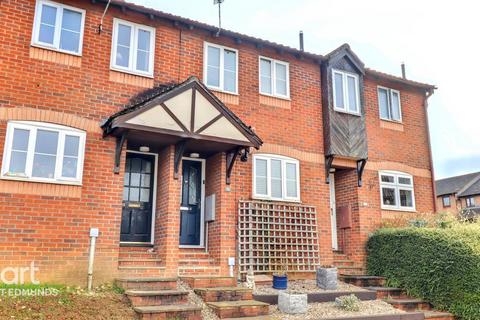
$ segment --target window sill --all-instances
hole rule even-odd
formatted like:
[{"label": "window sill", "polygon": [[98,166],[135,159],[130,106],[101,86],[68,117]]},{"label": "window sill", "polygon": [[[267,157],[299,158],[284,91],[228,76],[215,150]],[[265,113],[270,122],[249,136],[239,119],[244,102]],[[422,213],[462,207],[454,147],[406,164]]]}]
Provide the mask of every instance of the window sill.
[{"label": "window sill", "polygon": [[80,57],[82,56],[82,52],[77,53],[69,51],[56,48],[45,45],[40,44],[36,43],[31,43],[31,46],[34,47],[43,49],[47,50],[64,54],[71,55],[76,57]]},{"label": "window sill", "polygon": [[68,66],[80,68],[81,66],[82,57],[77,55],[61,52],[54,50],[50,48],[46,48],[32,45],[30,48],[29,55],[30,58],[49,62],[56,63]]},{"label": "window sill", "polygon": [[395,208],[387,207],[383,207],[382,205],[381,209],[384,211],[389,211],[402,212],[415,213],[417,212],[415,208],[409,209]]},{"label": "window sill", "polygon": [[154,78],[154,75],[152,74],[147,73],[139,72],[134,71],[120,68],[114,66],[110,66],[110,70],[114,71],[128,74],[141,77],[152,79]]},{"label": "window sill", "polygon": [[252,200],[265,201],[269,202],[273,202],[280,203],[278,202],[287,203],[296,203],[300,204],[302,203],[300,199],[296,200],[281,199],[263,198],[265,197],[252,196]]},{"label": "window sill", "polygon": [[334,108],[334,111],[339,113],[355,116],[360,117],[362,116],[361,113],[355,113],[351,112],[336,108]]},{"label": "window sill", "polygon": [[21,181],[22,182],[43,183],[50,184],[64,185],[77,186],[82,186],[82,182],[69,181],[53,180],[49,180],[30,178],[18,176],[12,176],[4,175],[0,177],[0,180]]},{"label": "window sill", "polygon": [[380,119],[380,127],[384,129],[385,129],[393,130],[403,132],[404,130],[404,126],[402,122],[393,121],[389,120]]}]

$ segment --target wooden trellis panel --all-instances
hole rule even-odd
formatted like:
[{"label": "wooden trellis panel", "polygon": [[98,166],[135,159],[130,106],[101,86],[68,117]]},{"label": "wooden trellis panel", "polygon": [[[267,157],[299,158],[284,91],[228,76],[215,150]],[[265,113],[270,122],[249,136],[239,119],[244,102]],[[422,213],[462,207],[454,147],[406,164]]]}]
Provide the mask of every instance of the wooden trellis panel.
[{"label": "wooden trellis panel", "polygon": [[306,205],[278,203],[259,201],[239,201],[238,244],[239,270],[241,274],[245,274],[251,266],[255,273],[272,273],[284,269],[288,272],[314,272],[320,264],[317,225],[317,216],[315,207]]}]

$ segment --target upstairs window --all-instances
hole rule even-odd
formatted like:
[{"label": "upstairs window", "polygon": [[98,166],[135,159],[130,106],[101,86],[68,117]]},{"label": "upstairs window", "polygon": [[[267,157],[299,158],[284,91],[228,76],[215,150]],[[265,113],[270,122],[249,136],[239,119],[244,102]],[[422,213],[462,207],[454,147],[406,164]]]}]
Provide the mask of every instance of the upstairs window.
[{"label": "upstairs window", "polygon": [[85,141],[85,132],[72,128],[47,123],[23,121],[15,122],[8,122],[5,147],[3,156],[2,173],[3,178],[46,182],[73,183],[81,183]]},{"label": "upstairs window", "polygon": [[444,196],[442,197],[443,207],[449,207],[451,206],[450,197],[451,196]]},{"label": "upstairs window", "polygon": [[332,70],[332,76],[333,96],[334,110],[348,113],[358,115],[360,114],[359,82],[359,77],[355,74],[337,70]]},{"label": "upstairs window", "polygon": [[382,87],[378,87],[378,98],[380,118],[384,120],[396,121],[400,122],[402,121],[400,99],[400,92],[396,90]]},{"label": "upstairs window", "polygon": [[467,197],[466,200],[466,206],[469,207],[475,207],[475,198],[473,197]]},{"label": "upstairs window", "polygon": [[284,98],[289,98],[289,90],[290,92],[289,83],[289,64],[285,62],[280,61],[264,57],[260,57],[259,62],[260,86],[260,93],[262,94],[274,96]]},{"label": "upstairs window", "polygon": [[152,77],[153,73],[155,38],[155,29],[150,27],[129,22],[118,19],[114,19],[114,23],[112,43],[112,47],[111,68],[116,70]]},{"label": "upstairs window", "polygon": [[273,200],[296,201],[300,200],[299,164],[298,160],[276,155],[254,155],[253,160],[253,197],[258,198]]},{"label": "upstairs window", "polygon": [[72,54],[81,55],[83,38],[85,14],[85,10],[80,9],[50,1],[42,0],[37,0],[34,22],[32,41],[32,45],[34,45]]},{"label": "upstairs window", "polygon": [[415,211],[415,206],[413,177],[405,173],[382,171],[380,175],[381,207],[384,209],[408,211]]},{"label": "upstairs window", "polygon": [[238,62],[238,51],[236,50],[213,44],[205,43],[204,54],[204,82],[212,89],[226,92],[236,94],[238,93],[238,74],[237,70]]}]

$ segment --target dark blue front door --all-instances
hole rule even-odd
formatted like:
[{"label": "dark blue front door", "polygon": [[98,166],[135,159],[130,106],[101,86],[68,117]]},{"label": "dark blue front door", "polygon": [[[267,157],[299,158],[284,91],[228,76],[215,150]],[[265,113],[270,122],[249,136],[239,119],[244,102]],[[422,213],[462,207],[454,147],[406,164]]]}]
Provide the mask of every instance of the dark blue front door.
[{"label": "dark blue front door", "polygon": [[201,229],[201,216],[202,196],[201,192],[202,176],[202,161],[183,160],[182,189],[182,194],[180,216],[180,245],[200,245]]}]

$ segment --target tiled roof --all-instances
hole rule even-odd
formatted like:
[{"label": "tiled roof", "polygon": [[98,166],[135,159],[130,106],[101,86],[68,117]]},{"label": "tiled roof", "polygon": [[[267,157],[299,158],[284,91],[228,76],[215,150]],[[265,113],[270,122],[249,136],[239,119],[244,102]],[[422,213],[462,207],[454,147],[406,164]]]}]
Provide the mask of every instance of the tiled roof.
[{"label": "tiled roof", "polygon": [[[480,178],[480,172],[472,173],[443,179],[435,181],[436,187],[436,192],[438,196],[449,194],[455,194],[460,191],[464,192],[462,189],[466,187],[469,183],[475,182],[474,179]],[[469,188],[467,186],[467,191]]]},{"label": "tiled roof", "polygon": [[458,197],[465,197],[469,196],[478,195],[480,194],[480,175],[472,184],[460,192],[459,191]]},{"label": "tiled roof", "polygon": [[[155,9],[146,7],[123,0],[111,0],[111,4],[127,8],[131,10],[155,16],[175,22],[216,33],[218,27],[194,20],[171,14]],[[345,44],[334,50],[325,56],[318,54],[304,51],[277,43],[236,32],[224,29],[222,29],[221,34],[226,36],[264,46],[269,46],[281,51],[288,52],[295,55],[309,58],[318,62],[324,61],[327,57],[340,48],[344,47]],[[430,90],[437,88],[433,85],[427,84],[414,81],[366,68],[366,73],[372,76],[382,78],[412,86]]]}]

